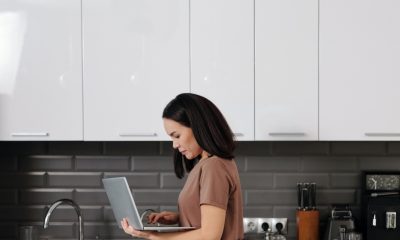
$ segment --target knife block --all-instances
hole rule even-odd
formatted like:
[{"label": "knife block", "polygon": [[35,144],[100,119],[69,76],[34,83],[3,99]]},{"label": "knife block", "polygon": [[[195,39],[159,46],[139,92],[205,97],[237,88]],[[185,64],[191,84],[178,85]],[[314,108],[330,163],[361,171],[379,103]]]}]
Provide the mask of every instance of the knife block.
[{"label": "knife block", "polygon": [[307,211],[297,210],[296,214],[297,232],[297,240],[319,240],[319,218],[320,214],[318,210],[313,210]]}]

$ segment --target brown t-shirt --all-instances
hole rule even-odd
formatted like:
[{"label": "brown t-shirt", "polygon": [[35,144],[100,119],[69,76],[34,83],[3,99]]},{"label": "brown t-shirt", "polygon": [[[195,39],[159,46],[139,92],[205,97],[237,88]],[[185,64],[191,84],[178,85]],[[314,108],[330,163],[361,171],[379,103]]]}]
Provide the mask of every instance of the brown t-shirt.
[{"label": "brown t-shirt", "polygon": [[240,181],[236,164],[234,160],[228,160],[220,158],[215,155],[207,159],[204,159],[197,163],[190,173],[182,190],[179,196],[178,202],[179,212],[179,221],[181,226],[188,226],[201,227],[201,218],[200,205],[205,204],[215,206],[226,210],[226,215],[223,233],[220,240],[233,240],[244,239],[243,226],[243,220],[242,197]]}]

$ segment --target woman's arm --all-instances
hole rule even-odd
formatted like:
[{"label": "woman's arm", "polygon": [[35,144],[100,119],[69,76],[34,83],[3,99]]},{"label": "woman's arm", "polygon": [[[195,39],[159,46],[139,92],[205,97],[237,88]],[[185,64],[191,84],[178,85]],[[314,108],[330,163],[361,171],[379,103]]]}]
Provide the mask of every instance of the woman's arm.
[{"label": "woman's arm", "polygon": [[220,208],[210,205],[201,205],[201,228],[194,230],[180,232],[166,233],[162,233],[147,231],[138,231],[129,226],[127,221],[125,218],[121,223],[125,232],[133,236],[140,237],[153,240],[185,240],[189,239],[194,240],[220,240],[223,232],[225,220],[226,212],[224,209]]}]

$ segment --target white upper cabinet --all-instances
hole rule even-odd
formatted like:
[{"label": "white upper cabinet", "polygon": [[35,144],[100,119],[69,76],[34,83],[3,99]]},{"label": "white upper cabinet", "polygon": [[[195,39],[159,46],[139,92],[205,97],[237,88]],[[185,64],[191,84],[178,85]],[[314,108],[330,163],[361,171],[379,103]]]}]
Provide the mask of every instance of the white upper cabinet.
[{"label": "white upper cabinet", "polygon": [[215,103],[225,116],[229,124],[236,136],[236,140],[254,140],[254,18],[254,5],[253,0],[191,0],[190,11],[190,25],[191,85],[191,92],[199,94],[206,97]]},{"label": "white upper cabinet", "polygon": [[255,0],[255,133],[255,140],[318,140],[318,0]]},{"label": "white upper cabinet", "polygon": [[84,136],[85,140],[117,140],[121,141],[140,140],[169,140],[163,128],[162,113],[164,106],[179,93],[189,91],[189,1],[185,0],[91,0],[83,0],[84,75]]},{"label": "white upper cabinet", "polygon": [[82,82],[81,59],[81,4],[79,0],[43,0],[39,1],[23,0],[2,0],[0,6],[0,140],[24,141],[49,140],[82,140]]},{"label": "white upper cabinet", "polygon": [[320,140],[400,140],[400,30],[399,26],[400,20],[400,1],[394,0],[383,0],[379,1],[365,0],[321,0],[320,7],[321,11],[320,24]]}]

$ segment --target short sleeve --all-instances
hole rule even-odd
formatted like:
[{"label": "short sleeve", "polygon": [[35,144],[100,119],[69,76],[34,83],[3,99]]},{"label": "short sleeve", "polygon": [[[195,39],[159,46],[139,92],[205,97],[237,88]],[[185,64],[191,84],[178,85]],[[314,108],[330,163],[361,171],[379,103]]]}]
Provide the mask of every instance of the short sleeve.
[{"label": "short sleeve", "polygon": [[219,164],[218,161],[210,161],[203,166],[200,178],[200,205],[204,204],[211,205],[227,210],[228,201],[230,196],[230,187],[231,189],[228,173],[223,164]]}]

